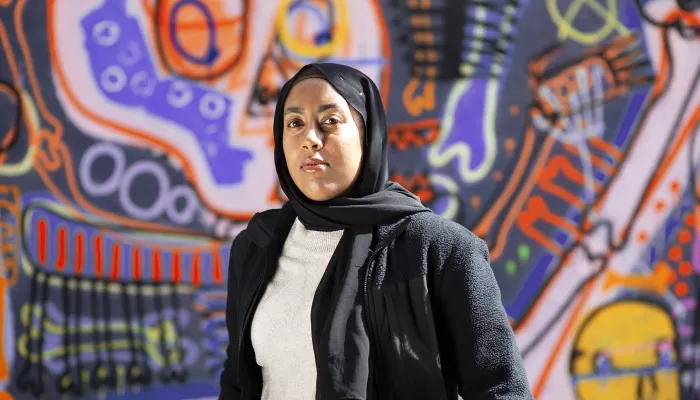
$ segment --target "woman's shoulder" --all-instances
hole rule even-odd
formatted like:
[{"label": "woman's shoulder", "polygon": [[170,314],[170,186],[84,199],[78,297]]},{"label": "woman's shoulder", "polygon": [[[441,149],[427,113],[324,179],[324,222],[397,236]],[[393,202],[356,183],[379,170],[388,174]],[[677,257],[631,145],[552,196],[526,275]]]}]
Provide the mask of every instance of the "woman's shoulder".
[{"label": "woman's shoulder", "polygon": [[426,212],[413,215],[410,220],[406,228],[406,234],[425,243],[432,244],[452,245],[461,246],[480,246],[484,243],[482,239],[477,236],[466,227],[432,212]]}]

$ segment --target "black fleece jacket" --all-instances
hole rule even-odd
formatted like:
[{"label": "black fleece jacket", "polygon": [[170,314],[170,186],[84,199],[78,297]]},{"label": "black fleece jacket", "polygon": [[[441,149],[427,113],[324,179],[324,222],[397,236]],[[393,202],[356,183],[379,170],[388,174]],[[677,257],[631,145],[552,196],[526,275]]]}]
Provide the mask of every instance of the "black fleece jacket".
[{"label": "black fleece jacket", "polygon": [[[490,266],[488,250],[484,242],[462,226],[430,213],[420,213],[394,223],[376,227],[371,254],[356,274],[361,281],[360,295],[339,301],[351,302],[361,310],[363,323],[332,319],[338,304],[320,304],[336,328],[335,335],[318,335],[313,338],[317,355],[317,399],[457,399],[457,393],[465,400],[533,400],[522,361],[500,297],[500,292]],[[280,210],[272,210],[256,215],[245,230],[235,239],[231,250],[226,317],[230,343],[221,379],[221,400],[259,399],[262,385],[261,371],[256,362],[250,338],[250,321],[265,286],[274,273],[280,249],[295,217],[291,207],[285,206]],[[348,350],[348,344],[355,345],[361,336],[369,337],[369,356],[361,351]],[[358,382],[358,373],[369,363],[369,373]],[[345,340],[338,340],[338,328]]]}]

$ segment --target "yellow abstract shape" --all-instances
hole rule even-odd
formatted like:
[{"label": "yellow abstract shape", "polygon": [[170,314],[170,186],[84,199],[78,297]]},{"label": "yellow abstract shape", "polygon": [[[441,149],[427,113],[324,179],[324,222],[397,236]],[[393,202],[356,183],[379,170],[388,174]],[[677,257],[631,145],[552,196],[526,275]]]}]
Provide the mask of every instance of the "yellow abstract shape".
[{"label": "yellow abstract shape", "polygon": [[[617,13],[617,0],[607,0],[607,8],[595,0],[573,0],[563,15],[560,11],[556,0],[547,0],[546,4],[548,12],[554,23],[558,28],[558,40],[563,41],[569,38],[583,45],[593,45],[598,43],[605,39],[615,30],[621,35],[625,36],[629,34],[629,30],[619,21]],[[593,32],[583,32],[574,26],[574,21],[585,4],[603,19],[604,23],[599,29]]]},{"label": "yellow abstract shape", "polygon": [[659,295],[663,295],[667,292],[669,287],[676,279],[676,275],[672,268],[665,262],[661,261],[656,264],[651,274],[643,275],[624,275],[616,273],[613,269],[608,269],[603,286],[603,291],[608,291],[618,286],[626,288],[632,288],[645,291],[650,291],[655,292]]},{"label": "yellow abstract shape", "polygon": [[334,8],[337,12],[335,25],[331,27],[330,35],[331,39],[328,43],[317,45],[300,40],[293,35],[287,16],[288,9],[292,4],[293,0],[282,0],[278,8],[276,19],[278,33],[281,44],[298,55],[303,57],[322,58],[327,57],[339,50],[341,46],[348,37],[348,14],[346,4],[344,0],[334,0]]},{"label": "yellow abstract shape", "polygon": [[680,397],[679,375],[677,364],[679,360],[678,352],[675,347],[676,335],[673,320],[663,308],[656,304],[631,300],[611,304],[598,309],[587,317],[575,338],[570,366],[571,378],[577,398],[583,400],[613,399],[620,400],[655,399],[674,400]]}]

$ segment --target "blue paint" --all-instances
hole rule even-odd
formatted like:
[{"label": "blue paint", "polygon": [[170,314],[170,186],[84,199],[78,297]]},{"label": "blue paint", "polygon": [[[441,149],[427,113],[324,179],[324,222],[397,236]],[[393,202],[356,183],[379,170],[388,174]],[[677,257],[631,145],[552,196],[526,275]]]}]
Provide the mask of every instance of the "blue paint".
[{"label": "blue paint", "polygon": [[[183,79],[159,76],[152,60],[141,29],[135,18],[128,17],[124,8],[107,1],[81,20],[86,49],[94,79],[105,98],[121,106],[143,110],[157,119],[169,121],[182,128],[193,137],[205,159],[213,180],[220,185],[240,184],[244,178],[244,167],[254,158],[250,151],[234,147],[229,144],[230,127],[229,123],[233,102],[228,95],[217,90]],[[119,26],[119,33],[112,43],[101,43],[93,37],[93,28],[103,26],[109,20],[108,26]],[[124,59],[126,54],[141,54],[140,58],[125,63]],[[116,77],[109,84],[102,81],[103,75]],[[103,27],[99,34],[105,36],[111,31]],[[114,85],[119,79],[123,79],[123,85]]]},{"label": "blue paint", "polygon": [[627,140],[630,134],[636,126],[635,122],[639,119],[640,112],[644,104],[648,90],[644,90],[642,94],[639,89],[630,96],[627,109],[618,129],[618,133],[613,142],[618,148],[623,149],[626,145]]},{"label": "blue paint", "polygon": [[517,322],[521,318],[525,312],[527,307],[532,304],[540,292],[543,283],[547,276],[547,272],[549,268],[549,264],[554,260],[554,256],[548,253],[546,253],[541,256],[532,270],[517,292],[518,294],[512,303],[504,306],[509,317]]},{"label": "blue paint", "polygon": [[[216,28],[214,19],[209,9],[202,3],[198,0],[181,0],[171,9],[169,32],[172,43],[177,52],[187,60],[194,63],[202,65],[210,65],[214,63],[220,54],[219,50],[215,47],[216,41]],[[176,30],[177,26],[176,22],[178,14],[182,7],[187,5],[191,5],[199,9],[204,14],[208,35],[208,48],[205,55],[198,57],[191,54],[183,48],[178,38]]]}]

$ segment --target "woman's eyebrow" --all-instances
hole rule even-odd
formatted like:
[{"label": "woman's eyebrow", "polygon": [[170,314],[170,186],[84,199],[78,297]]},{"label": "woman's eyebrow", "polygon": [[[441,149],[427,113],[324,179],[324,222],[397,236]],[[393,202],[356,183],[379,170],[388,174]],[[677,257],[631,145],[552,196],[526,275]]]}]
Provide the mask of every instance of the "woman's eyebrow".
[{"label": "woman's eyebrow", "polygon": [[303,109],[298,107],[289,107],[285,110],[284,115],[286,115],[292,113],[296,113],[301,114],[303,113]]},{"label": "woman's eyebrow", "polygon": [[328,103],[318,107],[317,111],[318,113],[331,109],[339,109],[340,107],[338,104],[334,103]]},{"label": "woman's eyebrow", "polygon": [[[318,107],[316,112],[318,113],[331,109],[338,109],[341,107],[336,103],[327,103],[329,104],[325,104]],[[292,113],[296,113],[301,114],[303,113],[303,109],[299,107],[289,107],[285,109],[284,115],[286,115]]]}]

